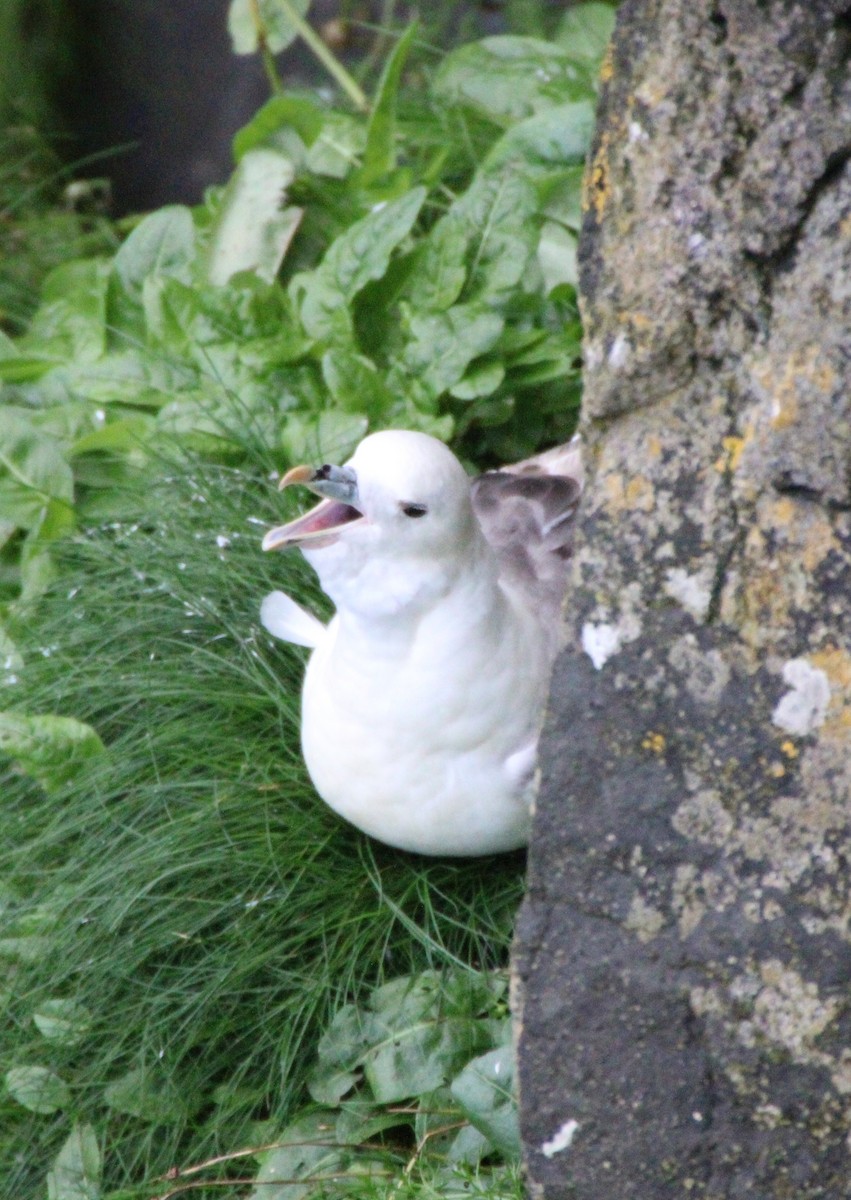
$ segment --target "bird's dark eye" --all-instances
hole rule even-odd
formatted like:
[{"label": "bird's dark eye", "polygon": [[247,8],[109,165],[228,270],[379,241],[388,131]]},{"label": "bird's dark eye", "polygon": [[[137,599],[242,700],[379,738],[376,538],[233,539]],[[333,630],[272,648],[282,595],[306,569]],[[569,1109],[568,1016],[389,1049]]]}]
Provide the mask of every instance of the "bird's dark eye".
[{"label": "bird's dark eye", "polygon": [[404,515],[411,518],[419,518],[425,516],[428,510],[426,505],[417,503],[403,503],[399,506]]}]

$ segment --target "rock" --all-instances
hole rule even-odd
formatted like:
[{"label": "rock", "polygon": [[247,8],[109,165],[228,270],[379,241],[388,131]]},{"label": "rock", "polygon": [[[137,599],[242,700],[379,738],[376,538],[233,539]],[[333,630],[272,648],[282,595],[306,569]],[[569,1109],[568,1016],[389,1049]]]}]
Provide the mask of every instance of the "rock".
[{"label": "rock", "polygon": [[764,1197],[779,1200],[850,1195],[851,1027],[848,875],[851,775],[851,78],[843,4],[786,0],[759,6],[740,0],[626,0],[606,66],[580,254],[587,364],[583,424],[591,461],[568,605],[569,644],[556,669],[541,759],[542,780],[515,952],[522,1127],[531,1195],[555,1200]]}]

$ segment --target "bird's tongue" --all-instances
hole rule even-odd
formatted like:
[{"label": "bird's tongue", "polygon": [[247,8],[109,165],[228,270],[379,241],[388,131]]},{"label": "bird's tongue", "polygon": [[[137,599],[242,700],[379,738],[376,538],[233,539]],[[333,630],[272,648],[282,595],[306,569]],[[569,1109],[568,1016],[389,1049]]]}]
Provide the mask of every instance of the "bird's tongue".
[{"label": "bird's tongue", "polygon": [[287,524],[268,531],[263,540],[262,546],[263,550],[283,549],[288,547],[309,544],[317,546],[330,544],[335,540],[333,535],[339,528],[348,523],[362,518],[362,514],[355,508],[340,501],[326,499],[302,516]]}]

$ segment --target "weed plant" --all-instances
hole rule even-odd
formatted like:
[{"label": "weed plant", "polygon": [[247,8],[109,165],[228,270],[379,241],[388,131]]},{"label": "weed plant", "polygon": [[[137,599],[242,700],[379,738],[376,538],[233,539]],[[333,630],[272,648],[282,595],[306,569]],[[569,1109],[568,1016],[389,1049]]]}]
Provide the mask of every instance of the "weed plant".
[{"label": "weed plant", "polygon": [[[522,856],[483,861],[430,861],[384,849],[343,824],[314,796],[296,747],[302,652],[270,641],[256,620],[260,598],[276,584],[310,601],[313,585],[299,556],[263,558],[258,544],[263,524],[281,516],[282,503],[264,474],[183,462],[147,489],[143,520],[95,528],[63,543],[61,580],[43,599],[31,637],[18,635],[27,660],[17,683],[6,677],[7,708],[75,717],[94,726],[108,748],[66,785],[47,794],[14,769],[2,780],[4,838],[0,850],[7,951],[13,955],[2,1039],[5,1065],[43,1065],[66,1082],[71,1100],[59,1115],[34,1115],[6,1097],[0,1110],[0,1195],[41,1198],[45,1171],[74,1118],[93,1123],[105,1151],[105,1183],[114,1188],[164,1173],[172,1166],[250,1144],[260,1121],[281,1121],[303,1093],[317,1035],[344,1001],[360,998],[380,981],[429,966],[489,967],[504,963],[521,881]],[[46,1038],[34,1018],[58,998],[80,1007],[73,1038]]]}]

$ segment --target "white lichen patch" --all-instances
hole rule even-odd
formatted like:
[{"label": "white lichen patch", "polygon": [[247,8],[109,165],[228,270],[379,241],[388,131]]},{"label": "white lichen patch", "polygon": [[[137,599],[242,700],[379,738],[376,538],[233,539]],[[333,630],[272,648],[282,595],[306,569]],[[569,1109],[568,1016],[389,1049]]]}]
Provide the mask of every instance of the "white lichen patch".
[{"label": "white lichen patch", "polygon": [[674,640],[669,651],[668,657],[671,664],[676,670],[685,676],[685,685],[690,694],[698,701],[710,705],[717,704],[730,679],[731,671],[720,651],[714,648],[707,651],[702,650],[693,634],[688,634]]},{"label": "white lichen patch", "polygon": [[776,959],[765,961],[760,967],[761,987],[754,1000],[753,1025],[769,1040],[784,1047],[797,1061],[813,1061],[812,1046],[816,1038],[834,1021],[840,1010],[840,1002],[834,998],[824,999],[819,995],[817,984],[805,980],[795,971]]},{"label": "white lichen patch", "polygon": [[709,568],[704,568],[691,575],[681,567],[674,567],[667,570],[662,590],[681,605],[692,617],[701,622],[706,620],[711,600],[712,572]]},{"label": "white lichen patch", "polygon": [[713,789],[705,789],[689,797],[679,805],[672,818],[672,825],[682,836],[715,846],[723,846],[731,836],[734,826],[733,818],[723,805],[719,793]]},{"label": "white lichen patch", "polygon": [[620,596],[621,611],[618,617],[613,619],[605,606],[600,605],[592,615],[596,618],[585,622],[580,633],[580,641],[583,649],[589,656],[596,669],[600,670],[611,657],[626,643],[636,640],[642,632],[642,624],[639,612],[641,597],[639,584],[633,583],[623,589]]},{"label": "white lichen patch", "polygon": [[546,1158],[551,1158],[556,1154],[568,1149],[572,1143],[576,1133],[580,1127],[578,1122],[574,1119],[569,1119],[557,1130],[553,1136],[541,1145],[541,1151]]},{"label": "white lichen patch", "polygon": [[672,891],[671,906],[678,919],[678,931],[681,938],[686,938],[697,928],[707,911],[707,907],[700,894],[697,868],[692,864],[682,864],[676,869]]},{"label": "white lichen patch", "polygon": [[627,337],[624,333],[619,333],[615,338],[612,343],[608,353],[608,363],[611,368],[616,370],[626,365],[631,355],[631,349],[629,341]]},{"label": "white lichen patch", "polygon": [[813,667],[806,658],[801,657],[786,662],[782,670],[783,679],[790,689],[780,700],[773,711],[772,720],[776,726],[795,736],[804,736],[810,733],[824,722],[830,699],[830,684],[827,674],[819,668]]},{"label": "white lichen patch", "polygon": [[601,670],[604,665],[620,648],[622,640],[621,632],[618,626],[604,623],[598,624],[587,622],[583,625],[581,632],[581,644],[584,651],[591,659],[595,669]]},{"label": "white lichen patch", "polygon": [[657,936],[661,931],[664,925],[664,914],[645,901],[640,895],[636,894],[633,898],[624,925],[626,929],[636,933],[640,942],[647,943]]}]

